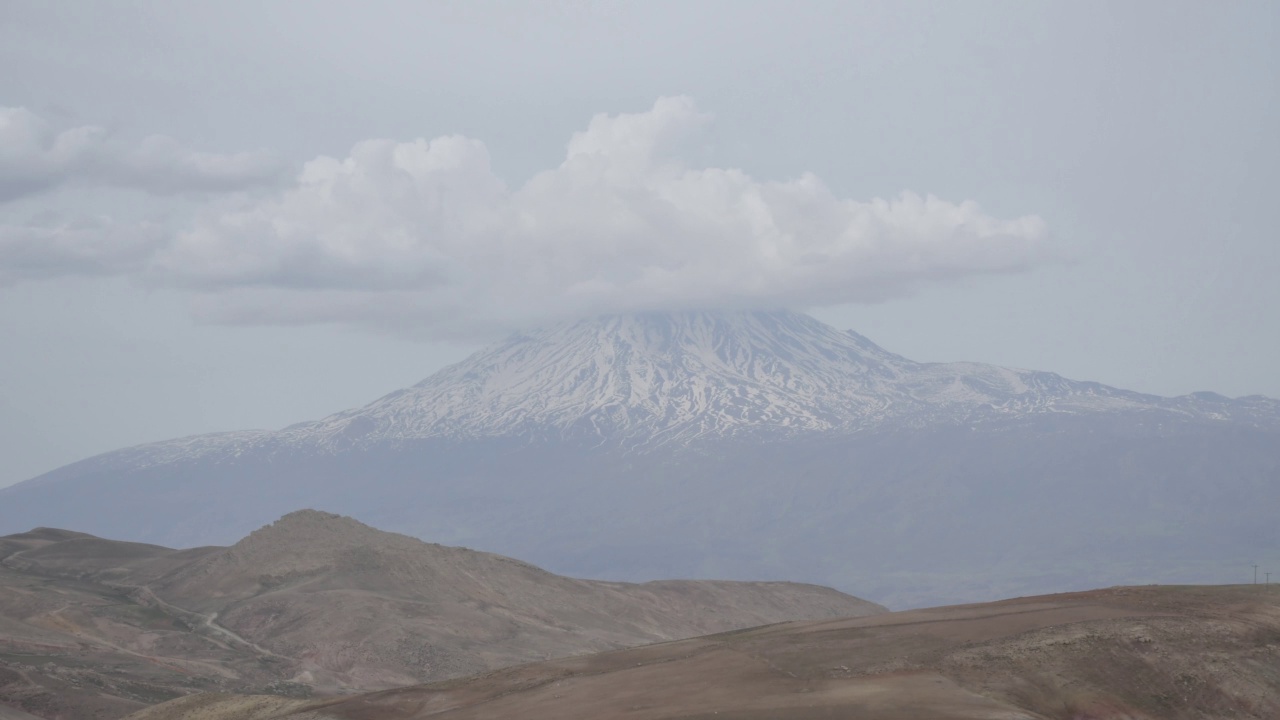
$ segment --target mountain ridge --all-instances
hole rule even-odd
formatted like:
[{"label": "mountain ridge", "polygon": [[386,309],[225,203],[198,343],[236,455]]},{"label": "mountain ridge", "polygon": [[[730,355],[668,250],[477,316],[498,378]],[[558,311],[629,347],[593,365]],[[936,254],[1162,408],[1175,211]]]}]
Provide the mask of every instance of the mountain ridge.
[{"label": "mountain ridge", "polygon": [[1164,414],[1171,421],[1190,418],[1280,425],[1280,401],[1256,394],[1233,399],[1207,391],[1172,397],[1146,394],[1044,372],[969,362],[917,362],[886,350],[853,330],[839,331],[798,312],[776,311],[654,313],[602,316],[511,335],[413,385],[387,394],[368,404],[276,430],[227,431],[163,440],[94,456],[133,455],[127,461],[160,464],[180,458],[224,453],[228,446],[246,447],[275,443],[326,448],[431,438],[528,437],[570,439],[628,446],[631,451],[714,438],[849,434],[892,422],[911,428],[940,423],[983,422],[1052,413],[1150,412]]},{"label": "mountain ridge", "polygon": [[52,718],[117,717],[148,703],[209,689],[303,694],[378,689],[484,671],[518,663],[676,639],[804,617],[829,618],[883,612],[884,608],[828,588],[798,583],[747,583],[704,580],[635,584],[583,580],[554,574],[524,561],[386,532],[337,514],[304,509],[287,514],[229,546],[179,550],[48,528],[0,537],[0,707],[10,702]]},{"label": "mountain ridge", "polygon": [[580,720],[625,717],[641,720],[725,720],[867,718],[879,720],[1150,720],[1200,720],[1204,718],[1272,718],[1280,715],[1280,675],[1275,672],[1280,616],[1279,596],[1255,585],[1124,587],[883,614],[848,620],[789,623],[620,651],[531,664],[466,679],[361,696],[307,700],[217,695],[192,696],[142,710],[127,720],[239,720],[249,716],[296,720],[469,720],[516,717],[526,720]]},{"label": "mountain ridge", "polygon": [[1065,378],[1056,374],[973,363],[920,363],[887,351],[854,331],[838,331],[801,313],[778,311],[647,313],[573,321],[532,333],[519,334],[495,344],[409,388],[389,394],[371,404],[294,428],[349,437],[404,438],[511,435],[547,428],[609,441],[647,445],[691,441],[707,435],[723,437],[762,431],[787,434],[855,432],[884,422],[902,421],[909,425],[1028,413],[1150,410],[1197,416],[1275,414],[1280,404],[1257,399],[1252,403],[1214,397],[1165,398]]},{"label": "mountain ridge", "polygon": [[581,320],[507,338],[417,384],[363,406],[279,431],[251,431],[184,438],[102,454],[0,491],[0,533],[42,524],[173,546],[224,544],[300,505],[353,515],[406,534],[526,559],[560,574],[633,581],[682,576],[797,580],[842,588],[900,608],[1111,584],[1230,581],[1232,557],[1266,559],[1278,546],[1266,509],[1280,503],[1280,403],[1266,398],[1227,399],[1212,393],[1163,398],[1042,373],[971,363],[918,363],[794,312],[658,313]]}]

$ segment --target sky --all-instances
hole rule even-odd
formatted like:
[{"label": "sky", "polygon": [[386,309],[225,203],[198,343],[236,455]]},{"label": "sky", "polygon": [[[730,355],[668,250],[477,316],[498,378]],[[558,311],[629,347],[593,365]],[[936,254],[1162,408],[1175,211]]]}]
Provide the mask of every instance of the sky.
[{"label": "sky", "polygon": [[0,487],[116,447],[204,432],[280,427],[355,406],[417,381],[509,330],[587,314],[684,308],[794,307],[920,361],[970,360],[1041,370],[1167,396],[1199,391],[1280,396],[1280,262],[1273,197],[1280,188],[1280,6],[1272,2],[649,2],[196,2],[0,3],[0,483]]}]

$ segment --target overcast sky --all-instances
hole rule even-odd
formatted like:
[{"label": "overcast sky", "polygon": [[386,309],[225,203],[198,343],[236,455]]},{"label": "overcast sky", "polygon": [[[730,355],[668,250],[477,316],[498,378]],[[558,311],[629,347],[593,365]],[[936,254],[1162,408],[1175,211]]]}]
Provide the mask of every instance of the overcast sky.
[{"label": "overcast sky", "polygon": [[797,307],[919,361],[971,360],[1038,369],[1167,396],[1200,390],[1280,396],[1280,270],[1275,197],[1280,188],[1279,5],[1273,2],[494,3],[474,2],[0,2],[0,486],[109,449],[196,432],[283,426],[361,404],[420,379],[505,330],[591,312],[688,307]]}]

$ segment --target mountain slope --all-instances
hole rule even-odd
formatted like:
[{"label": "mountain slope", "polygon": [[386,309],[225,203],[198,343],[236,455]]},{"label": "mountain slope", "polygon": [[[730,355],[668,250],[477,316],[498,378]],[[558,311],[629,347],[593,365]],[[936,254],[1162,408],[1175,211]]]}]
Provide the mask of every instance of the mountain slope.
[{"label": "mountain slope", "polygon": [[740,435],[792,436],[812,432],[849,432],[898,421],[913,427],[944,420],[958,421],[1049,413],[1152,411],[1183,418],[1277,420],[1277,403],[1263,399],[1241,401],[1205,396],[1168,399],[1067,380],[1057,375],[967,363],[917,363],[888,352],[853,332],[840,332],[805,315],[780,311],[768,312],[652,314],[608,317],[572,322],[536,333],[517,335],[435,375],[412,388],[396,392],[367,406],[294,429],[300,434],[371,440],[456,436],[508,436],[549,432],[641,446]]},{"label": "mountain slope", "polygon": [[823,587],[796,584],[675,581],[640,585],[586,581],[559,576],[506,557],[433,544],[371,528],[347,517],[300,510],[256,531],[233,546],[180,551],[47,528],[0,538],[0,700],[50,718],[116,717],[142,705],[201,690],[271,691],[293,695],[340,690],[369,690],[459,676],[528,661],[624,647],[800,618],[832,618],[884,611],[878,606]]},{"label": "mountain slope", "polygon": [[[375,717],[386,720],[509,718],[559,720],[626,717],[641,720],[727,720],[863,718],[870,720],[1199,720],[1203,718],[1273,718],[1280,715],[1280,647],[1280,596],[1256,586],[1124,588],[887,614],[848,620],[792,623],[629,650],[528,665],[450,683],[405,688],[355,697],[275,702],[273,717],[282,720],[352,720]],[[273,700],[203,695],[168,703],[136,713],[130,720],[229,720],[249,717],[246,708]]]},{"label": "mountain slope", "polygon": [[1208,393],[1165,399],[1043,373],[968,363],[918,363],[800,314],[779,312],[641,314],[585,320],[514,336],[409,387],[358,408],[277,431],[229,433],[156,443],[97,456],[0,492],[0,530],[20,530],[38,522],[162,544],[224,543],[299,505],[349,513],[409,534],[526,558],[560,573],[637,580],[676,576],[795,579],[831,584],[898,605],[917,605],[1121,582],[1237,579],[1236,558],[1266,559],[1280,551],[1266,508],[1280,501],[1280,405],[1264,397],[1230,399]]},{"label": "mountain slope", "polygon": [[214,434],[151,444],[109,455],[118,464],[133,467],[195,457],[221,458],[252,448],[283,445],[324,451],[403,440],[499,438],[582,440],[636,450],[657,446],[736,437],[778,438],[854,432],[894,424],[910,426],[1023,418],[1039,415],[1138,412],[1159,414],[1169,421],[1230,420],[1275,426],[1280,423],[1280,403],[1257,396],[1233,400],[1209,392],[1167,399],[1045,373],[970,363],[917,363],[887,351],[852,331],[840,332],[800,313],[776,312],[661,313],[593,318],[512,336],[410,387],[390,394],[367,405],[277,432],[255,431]]}]

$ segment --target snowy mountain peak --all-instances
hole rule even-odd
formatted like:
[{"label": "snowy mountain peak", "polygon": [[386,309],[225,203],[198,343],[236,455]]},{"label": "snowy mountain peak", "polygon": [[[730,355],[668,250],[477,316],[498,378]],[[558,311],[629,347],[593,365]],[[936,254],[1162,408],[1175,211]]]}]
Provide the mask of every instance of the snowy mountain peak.
[{"label": "snowy mountain peak", "polygon": [[857,333],[839,331],[802,313],[778,311],[640,313],[579,320],[509,337],[407,389],[395,392],[369,405],[290,430],[315,438],[346,443],[437,437],[562,437],[645,446],[703,438],[857,431],[890,420],[915,425],[944,421],[968,421],[1035,413],[1161,409],[1185,414],[1195,411],[1196,399],[1164,399],[1066,379],[1056,375],[970,363],[917,363],[887,351]]},{"label": "snowy mountain peak", "polygon": [[321,421],[330,427],[356,422],[378,437],[482,436],[533,433],[664,442],[758,430],[821,431],[847,424],[851,413],[867,417],[883,411],[886,404],[877,389],[895,383],[916,370],[916,364],[885,351],[860,336],[843,333],[797,312],[661,312],[608,316],[572,322],[508,338],[406,390],[387,396],[367,407]]}]

